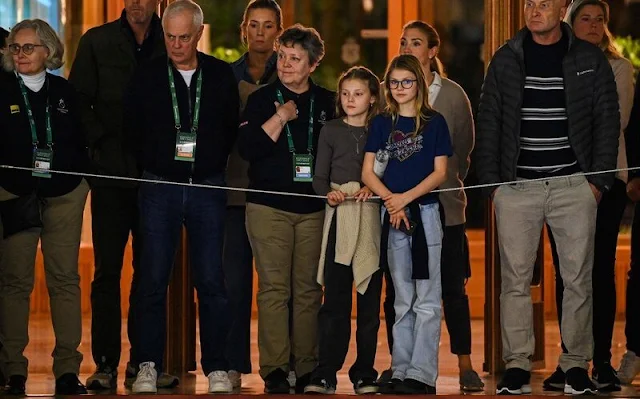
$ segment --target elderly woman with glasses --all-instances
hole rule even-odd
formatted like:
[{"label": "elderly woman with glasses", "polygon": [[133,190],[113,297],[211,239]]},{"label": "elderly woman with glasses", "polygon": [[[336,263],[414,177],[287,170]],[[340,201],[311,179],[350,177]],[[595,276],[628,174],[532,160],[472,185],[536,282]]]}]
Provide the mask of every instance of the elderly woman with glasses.
[{"label": "elderly woman with glasses", "polygon": [[3,226],[2,257],[0,262],[0,335],[3,340],[0,358],[9,377],[7,394],[24,395],[29,362],[23,353],[29,340],[28,327],[31,293],[33,289],[36,252],[40,241],[44,260],[44,266],[56,343],[53,352],[53,370],[56,380],[56,394],[83,394],[87,391],[77,378],[83,355],[77,350],[81,340],[81,303],[78,268],[78,257],[81,234],[83,211],[89,188],[85,180],[79,176],[56,173],[52,171],[79,172],[84,170],[86,153],[83,134],[79,126],[74,100],[74,92],[67,80],[46,72],[62,66],[63,46],[55,31],[44,21],[36,19],[22,21],[13,27],[8,38],[8,50],[3,60],[3,67],[9,74],[2,84],[0,100],[0,164],[24,169],[0,169],[0,214]]},{"label": "elderly woman with glasses", "polygon": [[[619,377],[611,364],[611,348],[616,309],[615,269],[617,242],[620,225],[627,202],[626,185],[629,175],[624,169],[628,167],[624,131],[629,121],[634,96],[633,77],[633,67],[630,61],[623,57],[613,44],[613,37],[607,26],[609,19],[609,5],[601,0],[576,0],[571,3],[564,20],[571,25],[577,38],[587,41],[600,48],[607,57],[614,73],[619,102],[621,132],[620,133],[617,166],[618,172],[612,188],[602,196],[597,213],[593,271],[593,331],[594,345],[592,379],[599,391],[617,391],[621,389]],[[562,320],[562,306],[564,286],[559,271],[559,261],[553,236],[549,230],[556,276],[556,304],[558,311],[558,319]],[[559,366],[552,375],[543,382],[546,390],[562,390],[564,386],[564,374]],[[626,355],[635,357],[632,351]],[[563,342],[562,349],[566,349]]]}]

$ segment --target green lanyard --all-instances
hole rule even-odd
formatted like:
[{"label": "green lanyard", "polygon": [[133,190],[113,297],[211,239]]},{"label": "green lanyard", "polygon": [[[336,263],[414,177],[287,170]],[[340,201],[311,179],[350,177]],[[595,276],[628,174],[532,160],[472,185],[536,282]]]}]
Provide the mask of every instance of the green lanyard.
[{"label": "green lanyard", "polygon": [[[38,148],[39,141],[38,141],[36,125],[32,109],[30,103],[25,85],[21,77],[17,75],[18,81],[25,105],[27,111],[27,115],[29,120],[32,138],[33,148]],[[53,146],[52,129],[51,125],[50,108],[48,97],[47,98],[47,102],[45,114],[46,116],[46,124],[47,146],[51,150]]]},{"label": "green lanyard", "polygon": [[[313,137],[314,115],[314,107],[315,97],[312,93],[310,100],[309,122],[308,131],[308,142],[307,149],[310,156],[313,152]],[[295,154],[296,152],[291,132],[288,124],[286,124],[285,127],[287,135],[289,150],[291,153]],[[281,91],[278,88],[277,93],[278,99],[281,105],[284,105],[284,99]]]},{"label": "green lanyard", "polygon": [[[173,71],[172,66],[168,63],[168,71],[170,87],[172,99],[172,105],[175,124],[175,129],[179,132],[181,128],[180,114]],[[191,131],[194,135],[197,133],[199,121],[203,77],[202,69],[198,73],[196,91],[196,96],[194,108],[193,119],[191,127]]]}]

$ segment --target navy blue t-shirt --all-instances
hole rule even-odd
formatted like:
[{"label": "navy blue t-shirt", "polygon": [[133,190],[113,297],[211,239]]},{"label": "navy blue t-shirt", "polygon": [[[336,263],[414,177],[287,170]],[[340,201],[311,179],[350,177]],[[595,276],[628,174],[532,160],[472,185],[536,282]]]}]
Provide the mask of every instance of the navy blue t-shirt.
[{"label": "navy blue t-shirt", "polygon": [[[399,116],[392,132],[392,117],[385,115],[378,115],[371,121],[365,152],[377,153],[380,149],[385,149],[390,153],[389,161],[382,180],[386,187],[393,193],[403,193],[415,187],[431,174],[434,170],[434,161],[437,156],[452,156],[453,152],[448,127],[444,118],[441,114],[435,114],[428,123],[416,137],[412,137],[415,127],[415,118]],[[429,193],[419,200],[420,204],[436,203],[438,199],[437,193]]]}]

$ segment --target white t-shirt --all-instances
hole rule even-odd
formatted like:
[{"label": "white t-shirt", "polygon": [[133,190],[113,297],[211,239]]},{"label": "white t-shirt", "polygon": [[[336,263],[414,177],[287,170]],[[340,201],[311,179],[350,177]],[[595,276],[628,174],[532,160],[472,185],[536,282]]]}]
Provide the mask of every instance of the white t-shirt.
[{"label": "white t-shirt", "polygon": [[190,85],[192,78],[194,75],[196,71],[196,69],[192,69],[194,70],[178,70],[178,71],[182,76],[187,86],[190,87]]},{"label": "white t-shirt", "polygon": [[434,104],[442,86],[442,79],[438,73],[436,72],[432,72],[434,77],[434,79],[431,84],[428,88],[428,97],[429,105],[432,106]]}]

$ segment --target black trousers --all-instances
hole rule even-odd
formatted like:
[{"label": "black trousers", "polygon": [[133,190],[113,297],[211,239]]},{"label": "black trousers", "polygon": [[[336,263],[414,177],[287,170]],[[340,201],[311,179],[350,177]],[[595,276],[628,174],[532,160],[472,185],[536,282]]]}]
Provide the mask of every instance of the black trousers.
[{"label": "black trousers", "polygon": [[[464,225],[444,226],[441,268],[442,298],[446,325],[450,336],[451,346],[451,352],[456,355],[471,355],[471,332],[469,302],[465,289],[465,283],[470,274],[469,246]],[[391,277],[388,271],[385,271],[386,289],[386,295],[384,303],[385,321],[387,328],[387,338],[390,352],[392,352],[393,342],[392,329],[395,318],[394,302],[395,294]]]},{"label": "black trousers", "polygon": [[[611,345],[616,312],[615,268],[617,243],[620,225],[627,202],[626,189],[625,183],[616,178],[610,191],[603,194],[597,213],[594,253],[593,272],[593,324],[594,352],[593,363],[596,368],[604,363],[609,363],[611,359]],[[562,305],[564,288],[563,283],[559,270],[559,262],[556,245],[551,229],[547,228],[550,240],[555,271],[556,293],[556,306],[559,320],[562,320]],[[562,349],[566,354],[566,348],[563,342]]]},{"label": "black trousers", "polygon": [[[342,367],[348,351],[351,332],[351,320],[353,277],[352,266],[335,263],[336,223],[335,217],[328,236],[324,274],[325,283],[323,304],[319,312],[319,364],[315,374],[336,385],[336,374]],[[377,346],[377,338],[380,322],[380,300],[382,281],[382,271],[378,270],[372,277],[364,295],[357,293],[357,330],[356,335],[357,359],[349,371],[349,377],[353,383],[365,378],[375,380],[378,372],[374,369],[374,364]]]},{"label": "black trousers", "polygon": [[242,206],[227,207],[226,215],[223,260],[223,267],[231,316],[226,354],[230,370],[235,370],[244,374],[251,374],[250,343],[250,333],[252,310],[253,278],[253,259],[252,250],[247,235],[245,221],[246,208]]},{"label": "black trousers", "polygon": [[626,296],[626,321],[625,334],[627,342],[627,350],[632,351],[637,354],[640,354],[640,202],[635,204],[631,238],[631,259],[630,270],[628,276]]},{"label": "black trousers", "polygon": [[[138,188],[93,187],[91,191],[92,235],[94,252],[95,268],[91,291],[92,321],[91,331],[92,341],[91,346],[94,362],[100,367],[108,367],[116,371],[120,360],[121,348],[121,311],[120,300],[121,296],[120,285],[125,247],[131,233],[133,256],[133,279],[130,296],[130,306],[137,284],[137,272],[141,251],[141,243],[138,224],[139,216],[137,202]],[[131,345],[130,362],[137,364],[133,351],[136,325],[135,318],[128,317],[128,335]]]}]

